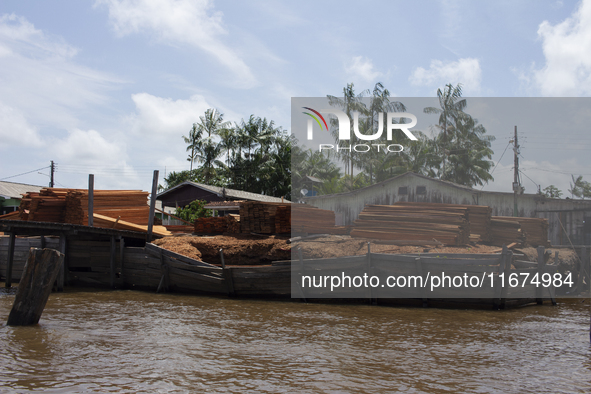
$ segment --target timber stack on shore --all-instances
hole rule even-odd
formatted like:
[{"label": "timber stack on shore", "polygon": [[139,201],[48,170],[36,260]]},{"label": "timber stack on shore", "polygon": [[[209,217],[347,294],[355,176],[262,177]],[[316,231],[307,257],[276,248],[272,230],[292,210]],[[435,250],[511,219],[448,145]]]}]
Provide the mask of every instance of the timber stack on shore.
[{"label": "timber stack on shore", "polygon": [[491,237],[491,223],[492,209],[488,206],[457,204],[429,203],[405,202],[396,202],[394,206],[402,206],[412,210],[418,209],[423,210],[441,211],[442,210],[455,210],[459,208],[467,209],[470,232],[470,241],[475,242],[489,242]]},{"label": "timber stack on shore", "polygon": [[278,233],[275,222],[276,222],[276,217],[277,209],[282,206],[285,206],[289,208],[290,204],[248,201],[240,203],[240,224],[242,233],[247,233],[274,234]]},{"label": "timber stack on shore", "polygon": [[291,227],[293,232],[299,234],[328,234],[339,235],[348,234],[350,230],[350,226],[335,226],[335,212],[331,210],[326,210],[305,204],[294,204],[291,208]]},{"label": "timber stack on shore", "polygon": [[526,236],[527,234],[523,231],[519,222],[512,217],[507,217],[493,216],[491,220],[491,245],[501,246],[513,243],[518,243],[525,246],[527,240]]},{"label": "timber stack on shore", "polygon": [[469,212],[467,208],[442,206],[437,209],[429,205],[439,205],[435,204],[418,205],[396,204],[394,205],[367,205],[354,222],[355,226],[351,233],[351,237],[378,239],[396,241],[426,241],[431,242],[436,241],[448,245],[464,245],[470,242],[470,233]]},{"label": "timber stack on shore", "polygon": [[527,242],[528,245],[536,247],[541,246],[550,247],[550,242],[548,239],[548,230],[549,226],[547,218],[537,218],[515,217],[495,216],[494,219],[519,223],[523,234],[524,232],[526,239],[521,242],[523,243]]},{"label": "timber stack on shore", "polygon": [[236,234],[240,233],[240,216],[231,214],[226,216],[216,217],[198,218],[194,223],[193,233],[197,234],[218,234],[229,233]]}]

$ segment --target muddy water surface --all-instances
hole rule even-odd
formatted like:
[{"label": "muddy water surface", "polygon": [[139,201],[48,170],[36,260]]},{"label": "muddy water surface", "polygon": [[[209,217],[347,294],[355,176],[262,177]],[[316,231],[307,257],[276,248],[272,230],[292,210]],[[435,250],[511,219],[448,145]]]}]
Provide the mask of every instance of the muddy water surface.
[{"label": "muddy water surface", "polygon": [[[187,296],[129,291],[71,291],[52,294],[39,325],[32,327],[0,327],[0,392],[21,392],[38,391],[60,393],[87,392],[261,392],[266,393],[319,392],[496,393],[591,393],[591,349],[589,345],[589,303],[578,301],[561,302],[558,307],[536,306],[506,311],[480,311],[381,307],[362,305],[331,305]],[[0,320],[6,321],[15,296],[0,292]]]}]

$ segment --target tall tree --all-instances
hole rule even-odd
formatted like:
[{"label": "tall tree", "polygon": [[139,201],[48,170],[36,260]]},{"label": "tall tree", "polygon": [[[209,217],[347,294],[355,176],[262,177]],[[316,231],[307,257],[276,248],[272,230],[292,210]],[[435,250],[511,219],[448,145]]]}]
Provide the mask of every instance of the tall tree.
[{"label": "tall tree", "polygon": [[462,86],[459,82],[457,85],[447,84],[443,90],[437,89],[437,95],[439,102],[439,108],[435,107],[428,107],[424,108],[424,113],[431,114],[439,114],[439,120],[437,126],[440,130],[438,138],[439,140],[438,145],[442,159],[442,169],[439,175],[439,179],[444,179],[447,169],[447,157],[449,154],[449,143],[452,139],[453,127],[456,122],[466,117],[464,110],[467,104],[466,100],[462,98]]},{"label": "tall tree", "polygon": [[188,136],[182,136],[184,142],[188,144],[186,151],[191,153],[187,159],[190,163],[190,171],[194,170],[193,169],[193,162],[197,160],[197,155],[201,148],[203,130],[198,127],[197,123],[193,123],[193,125],[190,131]]},{"label": "tall tree", "polygon": [[[330,105],[341,108],[348,117],[349,119],[353,119],[353,113],[358,112],[364,115],[367,114],[367,109],[363,101],[363,97],[369,94],[369,90],[365,90],[358,94],[355,93],[354,84],[350,82],[343,90],[343,97],[341,98],[329,95],[327,97]],[[339,141],[338,136],[338,121],[335,119],[331,119],[331,132],[337,144],[342,145],[346,144],[353,145],[356,143],[356,138],[351,125],[351,139],[348,141]],[[353,177],[353,170],[355,163],[355,152],[347,150],[340,151],[340,155],[345,164],[346,172],[349,166],[350,166],[349,174]]]}]

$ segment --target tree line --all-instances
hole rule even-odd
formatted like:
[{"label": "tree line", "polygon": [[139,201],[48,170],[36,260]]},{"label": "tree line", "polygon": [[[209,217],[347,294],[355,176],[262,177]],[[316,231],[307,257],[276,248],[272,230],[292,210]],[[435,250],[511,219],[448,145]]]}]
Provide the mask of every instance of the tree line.
[{"label": "tree line", "polygon": [[[413,133],[419,140],[406,142],[403,151],[396,153],[385,153],[381,151],[356,152],[352,150],[322,151],[308,149],[271,120],[254,115],[233,124],[224,120],[224,115],[215,109],[208,109],[182,138],[186,144],[187,159],[190,163],[190,170],[169,173],[160,189],[167,189],[188,180],[201,183],[290,199],[300,197],[302,189],[311,188],[318,194],[331,194],[351,191],[380,182],[408,171],[470,187],[480,186],[493,180],[492,143],[496,137],[487,134],[486,128],[467,112],[468,102],[462,95],[462,85],[447,84],[444,88],[437,90],[438,106],[424,108],[423,113],[437,115],[437,123],[433,125],[431,135],[413,129]],[[405,104],[390,98],[390,93],[382,83],[377,83],[372,90],[356,91],[352,83],[343,88],[342,97],[327,96],[329,104],[343,111],[351,120],[357,112],[359,131],[367,135],[376,134],[380,127],[386,124],[387,112],[406,112]],[[591,187],[589,183],[573,176],[570,192],[574,198],[591,198]],[[330,118],[330,132],[339,146],[352,145],[361,142],[352,131],[350,141],[339,141],[337,119]],[[549,197],[559,198],[563,193],[551,184],[542,193]],[[377,140],[371,143],[389,142]]]}]

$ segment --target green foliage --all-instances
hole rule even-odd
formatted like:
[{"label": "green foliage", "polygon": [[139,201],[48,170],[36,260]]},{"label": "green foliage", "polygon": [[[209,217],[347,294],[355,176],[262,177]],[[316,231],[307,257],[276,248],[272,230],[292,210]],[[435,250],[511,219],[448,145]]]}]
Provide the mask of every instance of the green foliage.
[{"label": "green foliage", "polygon": [[563,195],[562,191],[553,185],[551,185],[543,189],[543,193],[542,194],[549,198],[559,198]]},{"label": "green foliage", "polygon": [[572,179],[573,183],[570,184],[571,188],[569,191],[573,197],[577,197],[581,199],[591,198],[591,183],[583,180],[583,176],[581,175],[575,179],[573,174]]},{"label": "green foliage", "polygon": [[211,210],[205,209],[204,207],[208,202],[204,200],[195,200],[188,205],[184,207],[178,207],[175,212],[175,215],[180,218],[190,222],[194,222],[197,218],[210,217],[211,215]]},{"label": "green foliage", "polygon": [[233,126],[223,120],[223,115],[214,109],[208,109],[198,122],[193,125],[188,137],[183,136],[189,155],[188,161],[200,163],[199,168],[170,174],[165,180],[167,189],[187,180],[217,186],[224,187],[290,199],[291,195],[291,170],[290,166],[292,139],[281,127],[277,127],[273,121],[251,115],[247,121],[243,120]]}]

